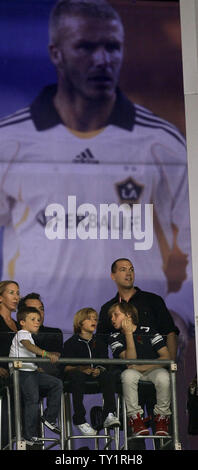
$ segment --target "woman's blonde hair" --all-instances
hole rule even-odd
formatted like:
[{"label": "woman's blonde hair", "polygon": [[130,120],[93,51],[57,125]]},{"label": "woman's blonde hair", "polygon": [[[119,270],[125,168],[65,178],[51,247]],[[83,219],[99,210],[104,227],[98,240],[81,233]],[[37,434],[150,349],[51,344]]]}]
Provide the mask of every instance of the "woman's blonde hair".
[{"label": "woman's blonde hair", "polygon": [[97,321],[98,319],[98,313],[93,308],[89,307],[81,309],[75,313],[73,324],[75,334],[79,334],[81,331],[83,321],[87,319],[88,318],[90,314],[95,314]]},{"label": "woman's blonde hair", "polygon": [[0,284],[0,294],[1,296],[4,292],[6,288],[9,284],[16,284],[19,289],[19,285],[16,281],[10,280],[4,280],[6,281],[1,281]]}]

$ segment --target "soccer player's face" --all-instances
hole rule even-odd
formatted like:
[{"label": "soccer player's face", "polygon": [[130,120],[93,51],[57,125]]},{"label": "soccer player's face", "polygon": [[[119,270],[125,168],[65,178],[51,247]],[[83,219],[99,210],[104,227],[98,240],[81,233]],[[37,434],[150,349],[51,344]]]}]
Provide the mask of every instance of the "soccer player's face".
[{"label": "soccer player's face", "polygon": [[61,59],[58,65],[59,72],[67,88],[74,97],[80,95],[87,99],[97,100],[111,98],[114,94],[119,78],[123,55],[123,29],[121,24],[116,20],[105,20],[90,18],[70,17],[64,19],[64,26],[60,33],[59,43],[58,47]]}]

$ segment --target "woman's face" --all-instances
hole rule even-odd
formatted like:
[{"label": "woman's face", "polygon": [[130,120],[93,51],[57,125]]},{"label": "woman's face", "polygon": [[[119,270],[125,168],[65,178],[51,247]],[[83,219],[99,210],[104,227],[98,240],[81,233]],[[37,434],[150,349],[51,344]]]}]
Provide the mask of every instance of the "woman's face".
[{"label": "woman's face", "polygon": [[18,285],[14,283],[11,283],[6,286],[4,291],[0,296],[0,306],[4,307],[11,312],[12,311],[16,311],[18,304],[20,296],[19,290],[19,286]]}]

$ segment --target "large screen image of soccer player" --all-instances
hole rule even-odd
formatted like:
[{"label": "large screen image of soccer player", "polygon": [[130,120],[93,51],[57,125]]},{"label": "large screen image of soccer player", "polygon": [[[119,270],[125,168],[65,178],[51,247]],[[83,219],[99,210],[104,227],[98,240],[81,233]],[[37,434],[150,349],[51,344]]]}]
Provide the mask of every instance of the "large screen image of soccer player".
[{"label": "large screen image of soccer player", "polygon": [[22,295],[37,291],[45,302],[48,325],[58,325],[67,335],[71,335],[74,313],[81,308],[89,305],[99,311],[102,305],[116,293],[110,275],[111,264],[118,258],[128,258],[135,266],[136,282],[143,290],[151,291],[163,297],[177,324],[188,334],[194,324],[192,282],[187,167],[183,98],[179,10],[178,3],[130,1],[59,1],[21,2],[1,2],[2,66],[1,83],[0,166],[1,279],[13,279],[19,282]]}]

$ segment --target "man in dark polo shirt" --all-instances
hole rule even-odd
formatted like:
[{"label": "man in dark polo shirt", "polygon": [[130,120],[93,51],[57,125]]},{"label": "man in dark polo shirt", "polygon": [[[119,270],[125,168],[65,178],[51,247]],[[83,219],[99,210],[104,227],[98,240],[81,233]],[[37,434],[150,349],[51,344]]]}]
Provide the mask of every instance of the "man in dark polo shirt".
[{"label": "man in dark polo shirt", "polygon": [[[117,284],[118,291],[115,297],[111,299],[101,307],[97,331],[97,334],[101,334],[105,340],[106,344],[108,345],[110,333],[115,330],[112,325],[108,312],[111,306],[118,302],[125,302],[133,304],[137,308],[138,312],[139,322],[144,326],[148,326],[159,332],[164,338],[170,354],[171,359],[175,360],[177,353],[177,337],[179,333],[179,330],[174,323],[173,319],[163,300],[160,296],[153,293],[144,291],[134,285],[135,274],[133,264],[129,259],[119,258],[112,263],[111,270],[111,278]],[[146,405],[147,410],[155,399],[150,390],[145,387],[139,390],[139,398],[142,406]],[[129,449],[145,449],[145,442],[134,439],[133,441],[129,441]],[[131,433],[131,429],[128,427],[128,437]],[[120,371],[117,367],[117,371],[114,372],[119,375]]]},{"label": "man in dark polo shirt", "polygon": [[120,302],[130,302],[137,308],[140,322],[143,325],[152,327],[165,337],[167,346],[171,357],[175,361],[177,352],[177,338],[179,331],[174,323],[173,319],[162,298],[154,293],[143,291],[134,285],[134,268],[130,260],[122,258],[115,260],[111,267],[111,278],[116,283],[118,290],[116,296],[103,305],[100,310],[97,334],[102,334],[108,343],[108,337],[113,328],[108,313],[109,308],[115,303]]}]

